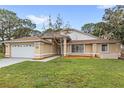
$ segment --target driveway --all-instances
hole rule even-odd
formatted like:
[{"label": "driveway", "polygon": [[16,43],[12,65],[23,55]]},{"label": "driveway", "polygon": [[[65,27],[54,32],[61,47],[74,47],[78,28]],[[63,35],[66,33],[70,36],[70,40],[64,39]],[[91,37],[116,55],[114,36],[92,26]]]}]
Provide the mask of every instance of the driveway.
[{"label": "driveway", "polygon": [[41,62],[45,62],[58,58],[60,56],[52,56],[54,57],[50,57],[40,60],[35,60],[22,58],[8,58],[0,59],[0,68],[4,67],[18,63],[20,63],[24,61],[34,61],[35,63],[35,61],[39,62],[37,61]]},{"label": "driveway", "polygon": [[13,64],[20,63],[24,61],[31,60],[31,59],[18,58],[3,58],[5,59],[0,59],[0,68],[8,66]]},{"label": "driveway", "polygon": [[61,56],[53,56],[51,57],[45,58],[41,60],[31,60],[29,61],[33,61],[36,62],[34,61],[41,62],[48,62],[49,61],[57,58]]}]

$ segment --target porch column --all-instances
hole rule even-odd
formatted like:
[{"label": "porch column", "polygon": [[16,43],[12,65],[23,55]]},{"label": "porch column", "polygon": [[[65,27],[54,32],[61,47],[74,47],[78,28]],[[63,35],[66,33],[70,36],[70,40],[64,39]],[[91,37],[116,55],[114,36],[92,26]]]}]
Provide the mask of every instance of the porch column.
[{"label": "porch column", "polygon": [[64,56],[66,56],[67,52],[66,54],[67,50],[66,52],[67,46],[67,40],[68,39],[64,38],[64,42],[63,43],[64,47],[63,51],[64,49]]},{"label": "porch column", "polygon": [[97,51],[97,49],[96,44],[92,44],[92,50],[93,56],[94,58]]},{"label": "porch column", "polygon": [[61,53],[61,57],[63,54],[63,42],[61,38],[60,41],[60,46],[61,52],[60,50]]}]

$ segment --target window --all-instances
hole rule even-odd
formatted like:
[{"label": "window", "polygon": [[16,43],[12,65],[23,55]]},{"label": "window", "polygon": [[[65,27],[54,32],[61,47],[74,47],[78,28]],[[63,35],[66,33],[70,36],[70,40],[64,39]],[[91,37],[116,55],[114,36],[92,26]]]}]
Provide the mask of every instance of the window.
[{"label": "window", "polygon": [[76,45],[72,45],[72,53],[82,53],[84,51],[84,47],[83,44],[74,44]]},{"label": "window", "polygon": [[106,44],[102,44],[102,52],[104,52],[108,51],[108,45]]}]

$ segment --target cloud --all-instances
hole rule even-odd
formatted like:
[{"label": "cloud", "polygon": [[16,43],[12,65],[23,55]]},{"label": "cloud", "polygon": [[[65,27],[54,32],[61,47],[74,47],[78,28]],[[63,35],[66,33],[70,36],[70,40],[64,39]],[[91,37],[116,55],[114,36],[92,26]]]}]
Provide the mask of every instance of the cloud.
[{"label": "cloud", "polygon": [[100,9],[105,9],[114,7],[116,5],[98,5],[97,8]]},{"label": "cloud", "polygon": [[31,15],[27,15],[29,16],[25,16],[32,21],[34,23],[38,25],[43,24],[47,24],[48,22],[49,17],[47,16],[42,16],[44,15],[39,16]]}]

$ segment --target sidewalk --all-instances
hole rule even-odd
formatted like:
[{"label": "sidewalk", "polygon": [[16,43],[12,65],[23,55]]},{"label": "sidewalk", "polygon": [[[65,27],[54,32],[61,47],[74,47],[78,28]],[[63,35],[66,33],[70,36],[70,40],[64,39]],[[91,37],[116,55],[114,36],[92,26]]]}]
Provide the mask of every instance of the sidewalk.
[{"label": "sidewalk", "polygon": [[51,57],[45,58],[41,60],[31,60],[29,61],[34,61],[45,62],[58,58],[60,56],[55,56]]}]

